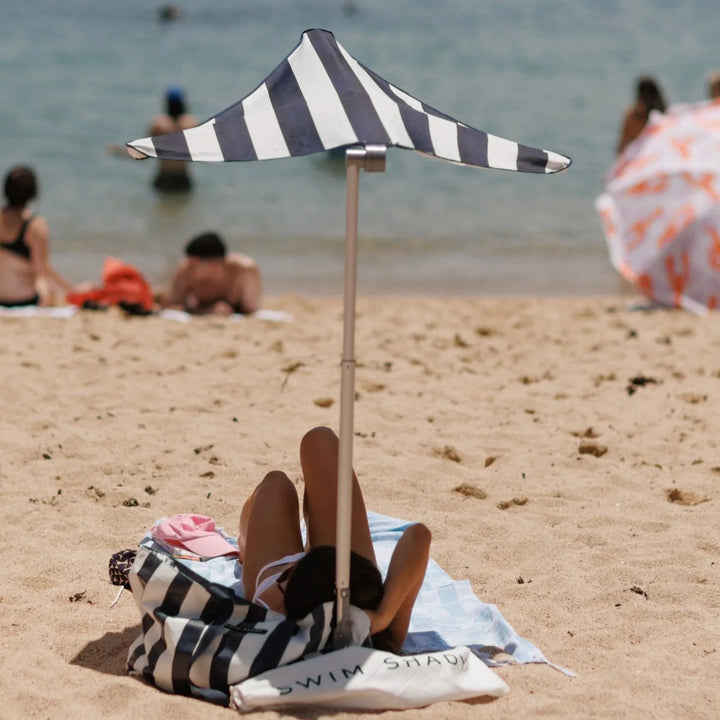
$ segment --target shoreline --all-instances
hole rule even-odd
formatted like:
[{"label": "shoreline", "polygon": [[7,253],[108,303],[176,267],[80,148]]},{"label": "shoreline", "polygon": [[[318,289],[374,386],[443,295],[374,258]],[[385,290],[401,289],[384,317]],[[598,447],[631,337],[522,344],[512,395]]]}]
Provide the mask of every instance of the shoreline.
[{"label": "shoreline", "polygon": [[[354,461],[370,510],[424,522],[433,532],[432,556],[452,578],[469,580],[477,598],[496,605],[513,628],[553,662],[577,673],[574,679],[542,664],[497,668],[511,692],[499,700],[434,705],[412,713],[420,719],[473,717],[500,718],[657,717],[713,719],[720,697],[714,681],[720,671],[718,545],[711,532],[720,522],[718,479],[720,366],[712,350],[720,346],[720,328],[714,315],[697,316],[678,310],[631,311],[621,295],[561,297],[359,296],[357,301],[355,439]],[[109,555],[136,542],[157,518],[180,512],[206,513],[234,535],[242,499],[266,472],[279,467],[299,482],[297,442],[307,428],[321,423],[338,429],[342,297],[269,294],[265,306],[293,314],[290,322],[197,318],[187,324],[109,312],[80,312],[68,319],[0,317],[6,341],[0,349],[0,427],[5,443],[0,469],[0,496],[6,511],[0,604],[3,620],[0,687],[8,720],[30,717],[134,720],[139,717],[227,720],[229,710],[195,699],[166,694],[124,673],[126,650],[137,634],[140,617],[129,592],[111,609],[117,590],[107,579]],[[292,715],[311,718],[326,709],[291,710]],[[361,718],[363,714],[336,712],[337,720]],[[478,491],[470,496],[456,490],[464,484]]]},{"label": "shoreline", "polygon": [[[433,248],[418,252],[401,248],[366,248],[361,241],[358,251],[357,281],[358,295],[391,295],[432,297],[437,295],[490,297],[498,295],[537,296],[547,297],[609,295],[628,292],[625,282],[613,267],[604,248],[577,248],[566,251],[558,247],[550,251],[546,248],[488,252],[479,247],[471,253]],[[285,253],[267,251],[252,245],[232,244],[258,261],[267,296],[291,293],[306,295],[342,295],[344,279],[344,240],[339,240],[331,251],[297,247]],[[59,271],[73,282],[100,283],[103,261],[111,253],[140,270],[153,287],[161,287],[167,283],[182,253],[179,246],[172,254],[144,254],[133,251],[109,253],[53,254],[54,262]]]}]

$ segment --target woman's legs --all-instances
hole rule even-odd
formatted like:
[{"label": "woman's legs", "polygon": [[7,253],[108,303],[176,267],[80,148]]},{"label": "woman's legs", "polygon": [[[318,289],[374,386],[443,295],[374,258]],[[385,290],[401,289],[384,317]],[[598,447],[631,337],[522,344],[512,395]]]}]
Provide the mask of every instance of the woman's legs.
[{"label": "woman's legs", "polygon": [[[428,561],[431,538],[430,531],[423,524],[413,524],[405,530],[393,553],[384,586],[383,600],[376,611],[369,611],[372,634],[379,633],[384,648],[398,653],[406,637],[414,603],[423,581]],[[338,439],[329,428],[319,427],[308,432],[301,441],[300,456],[305,481],[304,510],[309,545],[336,545],[336,522]],[[353,495],[351,549],[376,563],[369,530],[365,505],[357,478],[353,474]]]},{"label": "woman's legs", "polygon": [[297,491],[291,480],[281,471],[272,471],[265,476],[245,503],[241,511],[238,541],[241,562],[243,563],[243,585],[246,598],[253,599],[258,572],[268,563],[303,550],[299,516],[299,504]]},{"label": "woman's legs", "polygon": [[[316,427],[304,435],[300,447],[300,457],[305,485],[303,508],[308,535],[308,546],[327,545],[335,546],[336,542],[338,454],[339,441],[334,432],[326,427]],[[353,472],[351,549],[375,563],[376,561],[369,530],[365,505],[361,490],[356,477]]]}]

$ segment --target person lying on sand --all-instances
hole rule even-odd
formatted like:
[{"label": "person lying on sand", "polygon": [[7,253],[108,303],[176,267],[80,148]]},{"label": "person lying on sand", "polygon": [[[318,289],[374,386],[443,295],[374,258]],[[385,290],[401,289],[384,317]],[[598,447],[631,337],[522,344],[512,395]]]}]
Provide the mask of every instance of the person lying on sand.
[{"label": "person lying on sand", "polygon": [[[307,543],[303,546],[299,513],[299,497],[294,484],[285,473],[276,470],[268,473],[246,501],[241,511],[238,541],[245,596],[257,603],[294,619],[302,618],[320,604],[335,599],[335,552],[338,454],[338,438],[330,428],[316,427],[305,434],[300,445],[300,458],[304,482],[303,512],[307,531]],[[373,647],[396,653],[400,651],[407,634],[412,609],[424,578],[429,556],[431,533],[424,524],[414,524],[406,529],[394,550],[384,584],[377,566],[363,496],[357,479],[353,473],[351,547],[350,602],[368,613]]]},{"label": "person lying on sand", "polygon": [[175,271],[168,292],[160,296],[160,303],[165,308],[178,309],[194,314],[214,314],[227,315],[235,313],[247,314],[255,312],[260,308],[262,289],[259,268],[253,258],[237,253],[227,254],[225,243],[215,232],[208,232],[195,237],[186,245],[185,252],[186,256]]}]

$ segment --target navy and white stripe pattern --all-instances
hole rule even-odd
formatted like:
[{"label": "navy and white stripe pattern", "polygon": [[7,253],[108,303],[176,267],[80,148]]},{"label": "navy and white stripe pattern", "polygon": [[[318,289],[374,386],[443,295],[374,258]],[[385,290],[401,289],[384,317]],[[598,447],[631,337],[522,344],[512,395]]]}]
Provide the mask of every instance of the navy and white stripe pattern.
[{"label": "navy and white stripe pattern", "polygon": [[556,153],[527,146],[472,128],[438,111],[389,83],[349,55],[330,31],[315,29],[303,32],[299,45],[252,93],[195,128],[172,134],[136,140],[127,144],[132,156],[193,161],[252,161],[306,155],[349,145],[386,145],[414,150],[464,165],[536,173],[554,173],[568,168],[572,160]]},{"label": "navy and white stripe pattern", "polygon": [[130,647],[127,662],[130,672],[140,675],[167,692],[213,698],[219,693],[228,696],[230,686],[270,669],[295,661],[306,655],[333,646],[333,603],[322,604],[311,614],[299,621],[292,621],[238,597],[227,587],[210,582],[164,553],[141,546],[129,575],[130,586],[141,615],[141,634]]}]

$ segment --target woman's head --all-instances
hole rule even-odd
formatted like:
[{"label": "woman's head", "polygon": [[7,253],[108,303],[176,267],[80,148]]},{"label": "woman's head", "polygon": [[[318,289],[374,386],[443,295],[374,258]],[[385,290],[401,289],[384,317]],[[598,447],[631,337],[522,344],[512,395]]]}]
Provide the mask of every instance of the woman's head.
[{"label": "woman's head", "polygon": [[[285,590],[285,604],[286,616],[291,619],[299,619],[304,617],[319,605],[335,599],[335,546],[318,546],[311,549],[297,564]],[[350,603],[362,609],[374,610],[378,607],[383,595],[383,585],[380,573],[376,566],[366,558],[352,551],[350,570]]]},{"label": "woman's head", "polygon": [[5,180],[4,191],[9,207],[22,208],[37,196],[38,186],[36,178],[33,170],[27,167],[17,166],[8,171]]},{"label": "woman's head", "polygon": [[648,114],[653,109],[664,113],[666,109],[666,103],[659,86],[653,77],[643,76],[637,80],[637,98],[645,105]]}]

